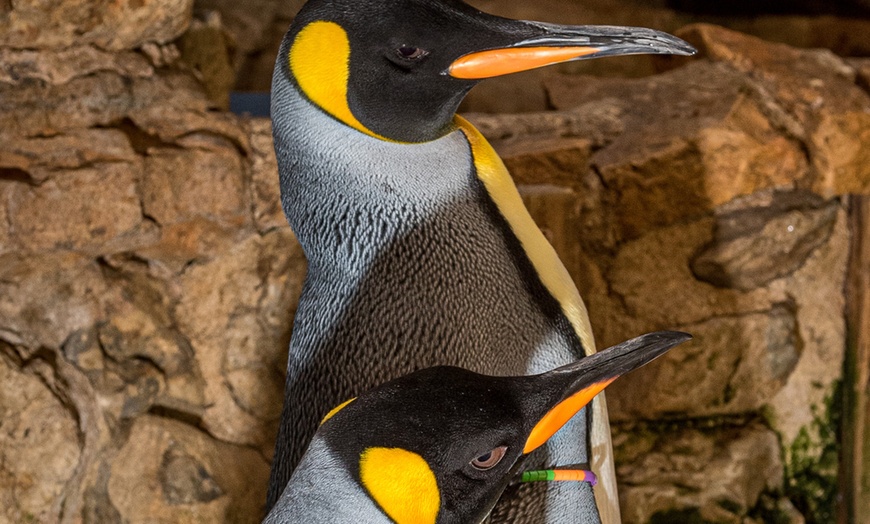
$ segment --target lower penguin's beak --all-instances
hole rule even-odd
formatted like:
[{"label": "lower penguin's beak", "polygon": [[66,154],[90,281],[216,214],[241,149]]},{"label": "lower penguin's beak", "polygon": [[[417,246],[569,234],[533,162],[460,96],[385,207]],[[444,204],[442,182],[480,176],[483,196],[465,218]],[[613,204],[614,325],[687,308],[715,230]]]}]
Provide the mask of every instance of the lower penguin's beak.
[{"label": "lower penguin's beak", "polygon": [[675,346],[692,338],[690,334],[674,331],[664,331],[647,334],[613,346],[573,363],[540,375],[529,377],[530,384],[541,396],[529,395],[529,402],[537,405],[526,410],[532,417],[533,424],[523,450],[524,455],[530,453],[542,445],[601,391],[619,377],[654,360]]}]

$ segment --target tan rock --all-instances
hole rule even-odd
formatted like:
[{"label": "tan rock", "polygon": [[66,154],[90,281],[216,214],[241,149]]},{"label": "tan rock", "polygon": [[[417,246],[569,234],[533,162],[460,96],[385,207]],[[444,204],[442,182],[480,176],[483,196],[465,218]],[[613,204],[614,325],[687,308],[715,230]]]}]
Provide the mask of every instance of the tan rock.
[{"label": "tan rock", "polygon": [[580,247],[571,234],[579,228],[580,213],[576,194],[569,188],[553,185],[542,185],[519,186],[519,190],[525,204],[536,223],[555,250],[566,267],[575,268],[579,265]]},{"label": "tan rock", "polygon": [[501,155],[509,154],[515,148],[524,149],[522,142],[526,140],[552,140],[556,138],[571,138],[588,140],[592,149],[598,149],[611,142],[624,131],[624,113],[626,108],[615,98],[607,98],[588,103],[578,103],[565,110],[514,114],[489,115],[480,113],[472,113],[465,115],[491,142]]},{"label": "tan rock", "polygon": [[581,180],[588,169],[588,162],[592,152],[591,142],[583,138],[531,138],[513,141],[502,141],[499,145],[499,153],[516,183],[521,184],[540,184],[552,183],[570,186]]},{"label": "tan rock", "polygon": [[870,193],[870,121],[870,113],[863,111],[828,116],[824,116],[810,138],[813,149],[813,166],[819,174],[813,189],[824,196],[829,196],[853,193],[866,194]]},{"label": "tan rock", "polygon": [[251,137],[251,187],[254,210],[254,219],[258,229],[263,232],[273,228],[286,227],[287,223],[281,204],[277,162],[273,146],[271,120],[264,118],[253,118],[244,122]]},{"label": "tan rock", "polygon": [[160,227],[160,237],[158,241],[136,251],[137,255],[149,261],[149,263],[167,271],[172,276],[179,274],[192,262],[211,258],[213,254],[227,250],[236,242],[241,241],[249,235],[250,231],[235,224],[228,224],[199,216],[195,216],[188,221],[172,223]]},{"label": "tan rock", "polygon": [[112,463],[108,489],[110,499],[123,521],[134,523],[159,523],[182,522],[199,523],[230,522],[256,522],[260,520],[268,473],[268,464],[253,450],[218,442],[188,425],[155,417],[145,416],[136,421],[125,444]]},{"label": "tan rock", "polygon": [[789,188],[807,177],[807,163],[800,145],[780,133],[769,121],[757,100],[742,93],[741,87],[747,80],[728,68],[717,64],[693,63],[683,68],[650,79],[624,80],[564,77],[548,82],[548,88],[556,108],[569,108],[579,100],[620,100],[624,132],[592,156],[591,162],[615,197],[613,204],[625,236],[631,239],[648,227],[696,217],[736,197],[769,188]]},{"label": "tan rock", "polygon": [[273,21],[278,15],[278,9],[292,8],[294,12],[298,10],[304,2],[297,0],[291,0],[284,2],[278,2],[271,0],[255,0],[244,4],[230,0],[198,0],[197,8],[220,13],[221,24],[230,36],[233,46],[242,57],[262,48],[269,40],[264,40],[269,33],[269,29]]},{"label": "tan rock", "polygon": [[64,84],[74,79],[102,71],[111,71],[127,77],[148,77],[155,73],[146,58],[136,52],[124,52],[116,53],[104,51],[91,45],[83,45],[51,51],[0,47],[0,61],[4,66],[0,71],[0,82],[21,86],[27,80],[38,80],[51,84]]},{"label": "tan rock", "polygon": [[0,20],[0,46],[23,48],[57,48],[68,47],[74,44],[93,44],[108,50],[132,49],[150,41],[167,42],[179,36],[190,22],[193,0],[151,0],[143,1],[125,0],[117,2],[106,0],[65,1],[43,0],[39,2],[14,3]]},{"label": "tan rock", "polygon": [[707,24],[695,24],[679,30],[677,35],[693,44],[699,51],[699,55],[718,62],[723,62],[749,75],[777,100],[787,112],[805,124],[810,123],[814,114],[821,110],[834,112],[859,111],[867,108],[870,103],[855,83],[855,70],[828,50],[801,50],[786,45],[767,42],[755,37]]},{"label": "tan rock", "polygon": [[94,126],[105,126],[121,120],[132,103],[129,89],[122,77],[114,73],[101,71],[88,76],[74,79],[62,85],[48,85],[37,82],[25,89],[12,84],[0,83],[0,137],[51,136]]},{"label": "tan rock", "polygon": [[[744,312],[767,310],[772,303],[786,298],[775,295],[765,288],[745,292],[732,289],[724,289],[696,280],[692,274],[689,262],[702,246],[707,245],[714,239],[715,220],[710,218],[687,224],[658,229],[637,240],[622,244],[606,277],[612,286],[611,291],[624,306],[627,316],[644,320],[646,327],[661,328],[695,324],[713,317],[738,315]],[[628,338],[622,333],[615,340],[606,335],[601,343],[609,345]]]},{"label": "tan rock", "polygon": [[785,385],[770,401],[772,409],[770,413],[771,424],[786,443],[794,442],[802,428],[806,428],[814,445],[818,444],[818,427],[814,428],[814,421],[822,419],[824,424],[828,424],[824,414],[826,403],[830,401],[838,381],[842,377],[844,353],[846,345],[844,312],[845,298],[843,293],[849,249],[849,236],[846,213],[841,209],[829,241],[809,257],[805,264],[789,278],[777,281],[770,287],[779,287],[779,291],[793,294],[797,303],[796,316],[799,340],[803,343],[802,356]]},{"label": "tan rock", "polygon": [[[761,208],[750,208],[728,215],[718,215],[716,239],[712,245],[700,252],[692,262],[693,273],[700,279],[722,287],[734,287],[746,290],[762,286],[775,279],[790,274],[802,265],[815,249],[827,241],[837,216],[838,206],[834,204],[817,209],[818,202],[799,193],[786,193],[784,197],[775,198],[774,204]],[[792,208],[803,199],[805,208]]]},{"label": "tan rock", "polygon": [[[805,139],[815,173],[815,179],[812,183],[813,190],[828,197],[849,192],[866,192],[870,186],[870,176],[867,169],[866,137],[870,135],[870,99],[860,86],[860,75],[853,67],[826,50],[800,50],[779,44],[773,44],[718,27],[700,24],[687,27],[678,34],[698,47],[702,55],[728,64],[751,78],[754,92],[769,101],[763,108],[773,124]],[[804,127],[804,135],[794,133],[797,126]]]},{"label": "tan rock", "polygon": [[135,151],[144,153],[150,148],[171,145],[211,150],[234,148],[246,153],[249,149],[248,136],[242,129],[235,115],[209,112],[213,105],[208,99],[199,82],[188,73],[176,70],[168,71],[149,77],[124,77],[113,71],[101,70],[86,76],[75,78],[61,85],[48,85],[34,77],[26,89],[14,84],[0,83],[0,137],[18,139],[22,137],[53,136],[63,133],[78,134],[84,129],[94,127],[116,127],[128,134]]},{"label": "tan rock", "polygon": [[[182,61],[191,68],[204,87],[206,94],[215,106],[225,111],[229,109],[229,95],[235,81],[233,69],[231,65],[227,40],[224,32],[220,26],[219,16],[208,16],[205,20],[195,19],[188,30],[180,40],[179,45]],[[246,3],[247,10],[253,7]]]},{"label": "tan rock", "polygon": [[623,521],[627,524],[644,524],[651,521],[672,522],[684,519],[720,523],[741,523],[749,509],[753,508],[762,492],[782,487],[783,466],[779,458],[779,445],[775,434],[765,428],[754,425],[739,429],[716,429],[708,430],[684,429],[673,426],[629,433],[618,432],[614,440],[617,462],[617,473],[620,483],[620,502]]},{"label": "tan rock", "polygon": [[140,168],[138,162],[124,163],[109,163],[64,172],[37,186],[16,183],[8,196],[8,218],[15,244],[26,250],[71,249],[93,249],[98,246],[108,250],[132,241],[144,225],[139,199],[136,190],[136,180]]},{"label": "tan rock", "polygon": [[0,256],[0,337],[13,344],[34,348],[44,347],[55,349],[61,346],[71,333],[90,328],[102,318],[101,302],[109,293],[109,289],[102,277],[98,265],[88,258],[72,253],[61,252],[48,255],[23,255],[15,252]]},{"label": "tan rock", "polygon": [[608,389],[608,403],[612,421],[656,420],[678,412],[682,416],[699,417],[758,412],[783,388],[801,357],[803,349],[798,339],[795,313],[786,305],[778,305],[769,311],[735,317],[716,317],[701,323],[680,327],[694,336],[693,341],[666,355],[643,369],[624,377]]},{"label": "tan rock", "polygon": [[209,100],[203,87],[193,76],[182,71],[173,71],[154,78],[137,79],[132,86],[132,96],[133,102],[127,115],[134,124],[148,135],[166,143],[177,144],[183,147],[211,150],[235,148],[246,154],[250,148],[248,135],[240,125],[239,119],[233,114],[211,111],[217,107]]},{"label": "tan rock", "polygon": [[204,151],[194,150],[161,149],[152,151],[145,161],[145,174],[142,181],[142,197],[144,212],[159,223],[166,225],[199,217],[208,217],[240,225],[249,220],[250,206],[246,197],[246,190],[241,161],[235,150]]},{"label": "tan rock", "polygon": [[[138,160],[126,135],[122,132],[117,130],[87,129],[45,138],[41,137],[27,138],[11,138],[0,143],[0,169],[15,169],[25,172],[30,183],[41,183],[56,173],[61,174],[67,170],[87,167],[93,164],[107,162],[121,162],[138,164]],[[129,169],[135,172],[135,166]]]},{"label": "tan rock", "polygon": [[548,109],[548,99],[544,84],[546,79],[556,74],[555,68],[544,68],[513,74],[508,77],[494,78],[475,86],[464,99],[460,107],[460,111],[465,112],[496,113],[523,113],[535,111],[544,111]]},{"label": "tan rock", "polygon": [[[72,477],[81,454],[77,422],[73,415],[36,374],[22,370],[0,354],[0,520],[7,522],[57,522],[61,514],[63,497],[66,484]],[[0,353],[5,352],[5,345],[0,341]]]},{"label": "tan rock", "polygon": [[[12,242],[9,223],[5,218],[0,217],[0,256],[12,250]],[[4,184],[0,181],[0,202],[5,202],[4,194],[5,192]]]},{"label": "tan rock", "polygon": [[857,84],[866,91],[870,93],[870,59],[866,58],[857,58],[848,60],[849,65],[855,68],[857,76],[856,79]]},{"label": "tan rock", "polygon": [[295,302],[301,290],[301,277],[305,266],[299,247],[288,228],[274,230],[263,237],[253,236],[211,261],[190,267],[181,278],[180,301],[176,310],[177,323],[189,338],[206,385],[206,409],[202,424],[212,434],[224,441],[257,446],[266,454],[271,453],[283,396],[283,381],[290,324]]},{"label": "tan rock", "polygon": [[[98,334],[99,347],[112,362],[102,365],[118,373],[125,383],[122,398],[116,399],[121,410],[113,414],[118,418],[132,418],[136,415],[146,412],[155,404],[193,415],[199,416],[204,408],[204,395],[205,385],[190,345],[181,334],[169,327],[169,323],[145,310],[134,301],[116,301],[111,308],[111,320],[99,327]],[[105,390],[109,383],[104,377],[100,382]],[[131,293],[144,293],[138,290],[131,290],[124,294],[129,297]],[[81,367],[81,354],[75,361]]]}]

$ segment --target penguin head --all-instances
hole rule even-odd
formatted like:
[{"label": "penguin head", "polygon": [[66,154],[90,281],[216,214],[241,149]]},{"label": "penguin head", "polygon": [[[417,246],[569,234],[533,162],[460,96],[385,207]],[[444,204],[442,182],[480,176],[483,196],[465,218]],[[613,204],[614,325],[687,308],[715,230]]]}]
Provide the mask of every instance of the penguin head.
[{"label": "penguin head", "polygon": [[689,44],[668,34],[642,28],[602,26],[566,26],[506,19],[483,13],[457,0],[309,0],[297,16],[284,39],[278,58],[275,81],[291,83],[323,111],[360,132],[382,139],[400,142],[421,142],[437,138],[452,129],[453,115],[469,89],[483,79],[571,60],[627,54],[693,54],[694,50]]},{"label": "penguin head", "polygon": [[329,467],[343,467],[385,514],[397,524],[428,524],[462,522],[481,522],[491,510],[507,485],[521,469],[528,454],[541,446],[598,393],[619,376],[648,362],[691,337],[681,332],[657,332],[636,338],[541,375],[514,377],[497,377],[482,375],[454,367],[435,367],[419,371],[384,384],[336,408],[326,416],[315,437],[323,440],[338,462]]}]

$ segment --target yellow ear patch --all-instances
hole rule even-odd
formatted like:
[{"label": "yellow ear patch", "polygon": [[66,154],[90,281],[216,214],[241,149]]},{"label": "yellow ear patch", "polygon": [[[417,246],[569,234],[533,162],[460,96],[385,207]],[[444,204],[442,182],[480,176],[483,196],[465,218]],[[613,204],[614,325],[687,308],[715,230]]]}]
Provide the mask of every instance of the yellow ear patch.
[{"label": "yellow ear patch", "polygon": [[350,42],[344,29],[334,22],[316,21],[305,26],[296,36],[289,52],[289,62],[290,70],[304,94],[315,104],[330,115],[354,129],[381,140],[388,140],[365,127],[352,113],[347,101],[350,54]]},{"label": "yellow ear patch", "polygon": [[328,412],[321,421],[319,425],[322,425],[345,407],[355,400],[356,400],[356,396],[340,404]]},{"label": "yellow ear patch", "polygon": [[362,483],[371,497],[396,524],[435,524],[440,506],[440,494],[435,476],[428,464],[420,455],[400,448],[376,448],[367,448],[362,454],[360,462],[360,475]]}]

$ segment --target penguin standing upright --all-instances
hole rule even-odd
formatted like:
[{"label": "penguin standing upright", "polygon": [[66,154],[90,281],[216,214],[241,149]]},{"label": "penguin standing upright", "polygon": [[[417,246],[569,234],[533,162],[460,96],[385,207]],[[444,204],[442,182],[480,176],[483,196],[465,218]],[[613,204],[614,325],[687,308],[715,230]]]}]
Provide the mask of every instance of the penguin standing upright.
[{"label": "penguin standing upright", "polygon": [[[398,378],[343,403],[327,413],[301,461],[264,524],[477,524],[484,520],[511,479],[518,476],[529,454],[546,442],[569,419],[616,378],[647,363],[692,336],[678,332],[658,332],[641,336],[554,370],[534,376],[496,377],[481,375],[456,367],[433,367]],[[595,483],[595,475],[587,470],[523,471],[522,481],[586,481]]]},{"label": "penguin standing upright", "polygon": [[[478,131],[454,113],[467,91],[481,79],[575,59],[635,53],[691,54],[694,50],[680,39],[644,28],[565,26],[505,19],[482,13],[457,0],[310,0],[300,11],[281,44],[273,79],[272,116],[283,209],[308,259],[308,271],[294,322],[284,402],[269,488],[268,507],[272,506],[288,481],[323,413],[340,401],[393,378],[436,365],[453,365],[492,375],[535,374],[595,352],[585,307],[568,273],[528,213],[501,160]],[[542,465],[590,463],[602,479],[595,493],[604,523],[619,522],[605,407],[596,399],[591,417],[585,410],[530,459]],[[493,521],[528,522],[598,522],[598,513],[590,486],[549,485],[518,497],[510,493],[494,514]]]}]

